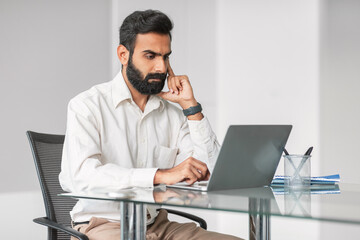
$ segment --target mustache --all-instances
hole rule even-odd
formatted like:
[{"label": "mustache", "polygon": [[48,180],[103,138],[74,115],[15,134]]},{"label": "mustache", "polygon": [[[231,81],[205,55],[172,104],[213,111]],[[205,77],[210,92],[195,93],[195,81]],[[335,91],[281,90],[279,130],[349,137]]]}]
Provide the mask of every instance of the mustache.
[{"label": "mustache", "polygon": [[161,81],[165,81],[166,77],[167,77],[167,73],[151,73],[147,74],[144,80],[147,81],[149,81],[151,79],[160,79]]}]

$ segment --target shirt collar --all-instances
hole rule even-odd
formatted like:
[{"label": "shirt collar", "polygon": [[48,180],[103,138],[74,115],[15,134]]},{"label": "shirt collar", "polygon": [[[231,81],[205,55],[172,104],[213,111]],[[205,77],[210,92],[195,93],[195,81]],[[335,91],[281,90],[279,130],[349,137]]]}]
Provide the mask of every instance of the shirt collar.
[{"label": "shirt collar", "polygon": [[112,92],[112,98],[115,109],[122,101],[133,98],[132,97],[130,91],[127,86],[124,79],[123,78],[121,70],[120,70],[118,74],[115,77],[112,82],[111,90]]},{"label": "shirt collar", "polygon": [[[130,91],[124,80],[121,70],[120,70],[118,74],[115,77],[112,82],[112,90],[111,88],[112,93],[112,97],[114,108],[118,108],[116,107],[122,102],[126,100],[132,100],[132,96]],[[164,108],[164,100],[158,96],[154,95],[151,95],[147,103],[147,107],[150,111],[156,109],[160,107],[161,112]]]},{"label": "shirt collar", "polygon": [[154,95],[151,95],[148,100],[147,103],[145,110],[145,114],[159,108],[159,109],[161,112],[164,108],[164,100],[158,96]]}]

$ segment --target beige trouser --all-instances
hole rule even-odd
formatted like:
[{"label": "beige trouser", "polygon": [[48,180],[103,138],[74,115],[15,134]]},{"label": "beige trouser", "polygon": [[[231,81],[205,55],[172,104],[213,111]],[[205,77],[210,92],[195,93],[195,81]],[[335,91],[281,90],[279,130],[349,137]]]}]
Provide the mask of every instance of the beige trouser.
[{"label": "beige trouser", "polygon": [[[164,210],[160,210],[160,211],[154,223],[148,226],[146,234],[146,240],[156,240],[165,239],[180,240],[189,239],[206,240],[219,239],[223,240],[232,239],[241,239],[236,237],[231,236],[205,230],[199,227],[194,223],[184,223],[170,222],[167,217],[168,213]],[[74,229],[88,236],[90,240],[120,240],[120,223],[116,222],[110,222],[105,219],[93,217],[88,224],[75,225]],[[75,240],[76,238],[71,237],[71,240]]]}]

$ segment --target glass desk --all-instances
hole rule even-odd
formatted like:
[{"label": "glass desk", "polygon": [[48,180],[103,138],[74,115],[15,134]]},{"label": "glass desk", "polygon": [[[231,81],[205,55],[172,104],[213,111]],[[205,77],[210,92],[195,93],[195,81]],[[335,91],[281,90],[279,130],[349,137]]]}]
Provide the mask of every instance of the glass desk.
[{"label": "glass desk", "polygon": [[249,214],[249,225],[250,239],[270,239],[270,216],[278,216],[336,222],[343,223],[360,224],[360,185],[352,184],[339,184],[332,188],[324,189],[325,188],[300,191],[289,191],[282,188],[272,188],[268,187],[208,192],[204,192],[166,188],[165,186],[158,186],[153,189],[130,189],[117,191],[107,190],[93,192],[73,193],[68,193],[58,194],[61,196],[68,197],[120,202],[120,208],[121,230],[122,239],[145,239],[146,229],[146,205],[161,205],[192,208],[236,212],[245,213]]}]

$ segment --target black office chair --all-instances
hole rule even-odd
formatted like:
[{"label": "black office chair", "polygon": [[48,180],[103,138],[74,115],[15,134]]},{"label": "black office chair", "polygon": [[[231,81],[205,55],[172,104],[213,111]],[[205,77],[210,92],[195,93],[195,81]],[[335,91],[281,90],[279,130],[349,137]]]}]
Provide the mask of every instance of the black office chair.
[{"label": "black office chair", "polygon": [[[59,197],[58,194],[64,192],[60,186],[58,178],[61,168],[61,162],[63,145],[65,136],[63,135],[56,135],[32,132],[33,131],[27,131],[26,133],[29,140],[39,180],[46,210],[46,217],[37,218],[33,220],[34,222],[48,227],[48,240],[58,240],[69,239],[69,235],[73,236],[81,240],[88,240],[87,236],[71,228],[71,219],[69,213],[71,211],[77,200],[71,198]],[[191,214],[169,209],[165,209],[170,213],[185,217],[197,222],[202,228],[207,229],[207,224],[205,220]]]}]

